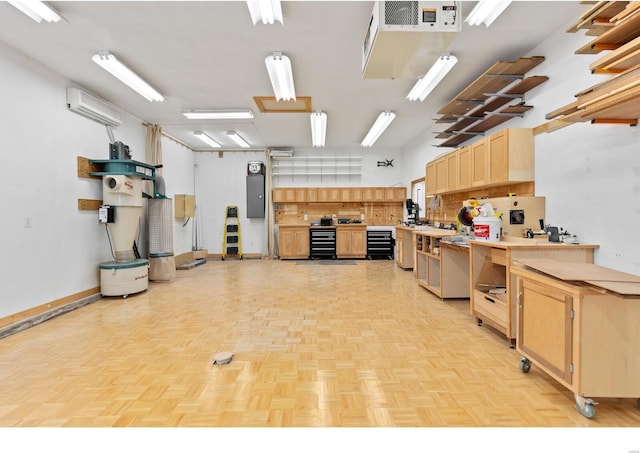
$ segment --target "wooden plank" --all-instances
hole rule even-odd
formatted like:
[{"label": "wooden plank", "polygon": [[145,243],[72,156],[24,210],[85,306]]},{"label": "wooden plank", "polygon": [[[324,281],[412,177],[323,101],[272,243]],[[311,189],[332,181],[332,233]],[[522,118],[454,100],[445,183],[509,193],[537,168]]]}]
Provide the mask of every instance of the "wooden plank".
[{"label": "wooden plank", "polygon": [[549,121],[533,128],[533,132],[534,136],[544,133],[549,133],[560,129],[575,123],[573,122],[568,122],[563,120],[557,119],[559,120],[555,120]]},{"label": "wooden plank", "polygon": [[92,164],[88,158],[77,156],[77,177],[88,178],[101,179],[101,176],[93,176],[88,173],[95,172],[102,171],[102,165],[96,164]]},{"label": "wooden plank", "polygon": [[640,36],[593,62],[589,67],[592,72],[599,69],[614,70],[626,70],[640,64]]},{"label": "wooden plank", "polygon": [[[561,262],[553,259],[541,259],[525,258],[517,260],[519,263],[563,280],[575,281],[622,282],[635,283],[640,284],[640,276],[615,270],[605,267],[590,263],[584,263],[580,262],[572,263]],[[571,244],[566,246],[570,248]]]},{"label": "wooden plank", "polygon": [[640,36],[640,10],[636,10],[631,16],[617,25],[575,51],[576,54],[596,54],[606,48],[619,47]]},{"label": "wooden plank", "polygon": [[97,211],[102,204],[102,200],[88,199],[78,199],[78,210],[93,210]]},{"label": "wooden plank", "polygon": [[598,281],[588,280],[585,282],[593,285],[622,295],[629,296],[640,296],[640,284],[635,282],[626,282],[604,281]]},{"label": "wooden plank", "polygon": [[575,24],[569,27],[566,31],[569,33],[574,33],[582,29],[590,30],[597,28],[597,24],[602,21],[609,21],[625,9],[625,8],[629,2],[625,1],[600,1],[586,11]]}]

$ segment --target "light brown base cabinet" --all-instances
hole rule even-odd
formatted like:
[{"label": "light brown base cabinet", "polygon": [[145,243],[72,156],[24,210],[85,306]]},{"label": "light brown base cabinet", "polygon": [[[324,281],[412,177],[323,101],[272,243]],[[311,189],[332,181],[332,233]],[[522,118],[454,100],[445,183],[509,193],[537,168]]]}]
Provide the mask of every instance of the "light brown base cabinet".
[{"label": "light brown base cabinet", "polygon": [[505,241],[493,242],[470,240],[470,311],[476,318],[478,325],[487,324],[505,335],[511,347],[514,348],[516,343],[516,305],[515,276],[511,274],[512,265],[519,259],[534,258],[549,258],[564,262],[572,262],[593,263],[593,252],[597,245],[569,244],[514,238],[514,242]]},{"label": "light brown base cabinet", "polygon": [[414,266],[413,271],[418,284],[442,299],[463,298],[469,298],[469,251],[467,247],[447,244],[440,240],[444,237],[455,235],[456,231],[448,230],[431,229],[429,230],[413,232],[414,256]]},{"label": "light brown base cabinet", "polygon": [[367,237],[366,226],[361,224],[345,224],[336,226],[336,254],[338,258],[365,258],[367,253]]},{"label": "light brown base cabinet", "polygon": [[308,259],[310,254],[310,246],[309,225],[279,225],[278,228],[279,254],[280,259]]},{"label": "light brown base cabinet", "polygon": [[395,240],[396,248],[396,262],[397,266],[403,269],[413,269],[414,265],[414,258],[413,229],[409,227],[398,226],[395,228],[396,236]]},{"label": "light brown base cabinet", "polygon": [[520,371],[527,373],[533,363],[561,384],[574,393],[578,411],[588,419],[595,415],[594,401],[590,397],[617,398],[640,398],[640,295],[622,295],[579,281],[566,281],[525,266],[514,266],[512,273],[517,277],[517,351],[523,355],[520,361]]}]

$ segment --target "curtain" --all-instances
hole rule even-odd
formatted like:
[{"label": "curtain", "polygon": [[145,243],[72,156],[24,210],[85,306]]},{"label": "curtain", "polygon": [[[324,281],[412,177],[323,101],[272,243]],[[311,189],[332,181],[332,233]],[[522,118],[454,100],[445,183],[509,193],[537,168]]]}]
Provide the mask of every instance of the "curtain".
[{"label": "curtain", "polygon": [[[145,163],[152,165],[162,165],[162,148],[161,144],[162,130],[161,126],[154,124],[156,125],[147,124],[146,127],[145,154]],[[145,191],[149,194],[153,194],[153,181],[145,181]],[[156,174],[162,174],[162,169],[156,169]]]},{"label": "curtain", "polygon": [[265,195],[267,228],[266,229],[266,240],[268,251],[268,258],[275,259],[278,255],[278,250],[275,238],[275,219],[274,208],[272,202],[272,159],[269,155],[268,149],[265,153],[266,155]]}]

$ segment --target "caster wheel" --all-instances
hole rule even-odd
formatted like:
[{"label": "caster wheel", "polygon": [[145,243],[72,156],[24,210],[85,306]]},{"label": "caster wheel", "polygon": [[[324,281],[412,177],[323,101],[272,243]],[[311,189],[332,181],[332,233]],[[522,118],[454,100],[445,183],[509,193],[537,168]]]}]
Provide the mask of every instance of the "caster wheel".
[{"label": "caster wheel", "polygon": [[585,403],[584,406],[578,403],[576,403],[576,407],[581,414],[585,417],[589,419],[593,418],[595,416],[595,412],[596,412],[595,408],[592,404],[588,403]]},{"label": "caster wheel", "polygon": [[523,357],[523,359],[522,357],[519,364],[519,368],[522,373],[527,373],[530,371],[531,367],[531,363],[528,359]]}]

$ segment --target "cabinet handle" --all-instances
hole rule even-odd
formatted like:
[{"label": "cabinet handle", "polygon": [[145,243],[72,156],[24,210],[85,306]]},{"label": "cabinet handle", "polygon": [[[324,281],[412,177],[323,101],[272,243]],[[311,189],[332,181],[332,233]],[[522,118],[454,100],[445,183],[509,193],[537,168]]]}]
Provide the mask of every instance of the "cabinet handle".
[{"label": "cabinet handle", "polygon": [[519,307],[519,308],[523,308],[522,307],[521,299],[522,293],[521,291],[517,293],[516,297],[517,303]]},{"label": "cabinet handle", "polygon": [[495,300],[487,296],[485,296],[485,299],[490,302],[493,303],[495,303]]}]

